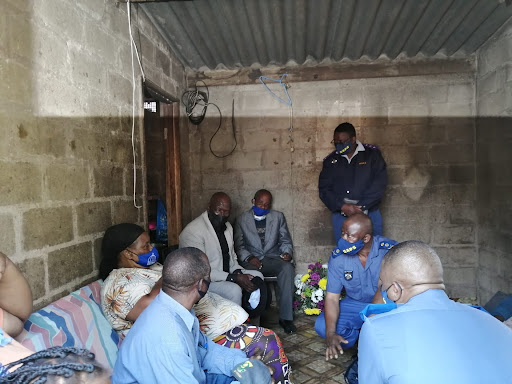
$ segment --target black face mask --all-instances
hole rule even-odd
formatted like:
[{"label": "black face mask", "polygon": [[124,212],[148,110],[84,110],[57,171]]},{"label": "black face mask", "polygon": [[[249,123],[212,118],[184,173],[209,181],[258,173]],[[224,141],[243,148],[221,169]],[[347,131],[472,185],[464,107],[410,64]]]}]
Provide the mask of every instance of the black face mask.
[{"label": "black face mask", "polygon": [[225,229],[225,224],[228,220],[228,216],[223,216],[217,215],[211,212],[208,212],[208,216],[210,221],[212,225],[215,229]]},{"label": "black face mask", "polygon": [[200,283],[198,283],[197,291],[202,299],[206,294],[209,288],[211,281],[205,280],[203,280],[205,283],[207,287],[206,291],[204,291],[200,290]]}]

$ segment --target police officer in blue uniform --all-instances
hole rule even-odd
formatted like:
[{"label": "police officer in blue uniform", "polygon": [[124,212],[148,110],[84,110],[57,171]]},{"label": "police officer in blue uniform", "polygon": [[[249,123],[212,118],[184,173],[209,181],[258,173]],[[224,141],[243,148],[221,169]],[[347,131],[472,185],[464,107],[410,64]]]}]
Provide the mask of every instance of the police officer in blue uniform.
[{"label": "police officer in blue uniform", "polygon": [[387,184],[387,177],[386,164],[378,148],[374,146],[363,144],[357,140],[355,130],[352,124],[346,122],[341,124],[335,129],[332,143],[335,145],[336,149],[324,159],[322,170],[319,177],[319,197],[332,213],[332,222],[335,240],[339,240],[342,224],[346,218],[356,213],[363,213],[368,214],[373,223],[373,235],[382,235],[382,218],[379,208],[379,204],[385,192]]},{"label": "police officer in blue uniform", "polygon": [[[343,348],[348,348],[354,345],[358,337],[363,321],[358,313],[373,301],[382,301],[377,289],[381,260],[390,248],[398,242],[381,236],[372,236],[372,223],[369,217],[361,213],[356,213],[345,220],[341,231],[342,235],[338,242],[338,247],[333,250],[328,264],[326,297],[324,301],[326,310],[316,319],[315,330],[320,336],[327,339],[326,359],[335,358]],[[341,290],[345,287],[346,297],[340,301]]]}]

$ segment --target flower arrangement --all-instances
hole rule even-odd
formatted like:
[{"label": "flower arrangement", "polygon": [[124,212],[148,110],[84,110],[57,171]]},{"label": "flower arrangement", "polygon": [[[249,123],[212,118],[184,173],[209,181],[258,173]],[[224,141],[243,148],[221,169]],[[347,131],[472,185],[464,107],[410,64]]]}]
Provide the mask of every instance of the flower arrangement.
[{"label": "flower arrangement", "polygon": [[310,315],[318,315],[324,310],[324,297],[327,281],[327,266],[322,264],[320,259],[317,263],[308,265],[308,273],[303,275],[297,274],[295,278],[295,288],[296,286],[295,299],[293,305],[294,310]]}]

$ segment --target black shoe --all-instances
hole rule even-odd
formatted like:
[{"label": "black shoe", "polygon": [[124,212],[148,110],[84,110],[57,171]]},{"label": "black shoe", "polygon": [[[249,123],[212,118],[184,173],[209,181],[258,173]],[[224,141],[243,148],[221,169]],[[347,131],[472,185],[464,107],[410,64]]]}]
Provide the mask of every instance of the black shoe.
[{"label": "black shoe", "polygon": [[297,330],[292,320],[284,320],[280,319],[279,322],[279,323],[283,328],[285,332],[289,334],[296,333]]}]

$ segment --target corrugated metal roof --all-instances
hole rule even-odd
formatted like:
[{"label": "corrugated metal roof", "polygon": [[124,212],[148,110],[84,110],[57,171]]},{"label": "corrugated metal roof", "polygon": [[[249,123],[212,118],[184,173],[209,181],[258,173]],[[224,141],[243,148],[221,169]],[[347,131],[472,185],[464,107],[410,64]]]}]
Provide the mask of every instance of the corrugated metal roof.
[{"label": "corrugated metal roof", "polygon": [[327,59],[332,61],[368,59],[374,60],[383,56],[394,60],[397,56],[414,57],[420,55],[431,57],[436,55],[465,56],[473,53],[503,25],[512,16],[512,6],[507,6],[508,0],[196,0],[192,1],[177,1],[141,4],[142,8],[166,40],[172,50],[187,68],[194,70],[207,68],[211,69],[274,65],[284,65],[290,61],[301,64],[309,60],[321,62]]}]

